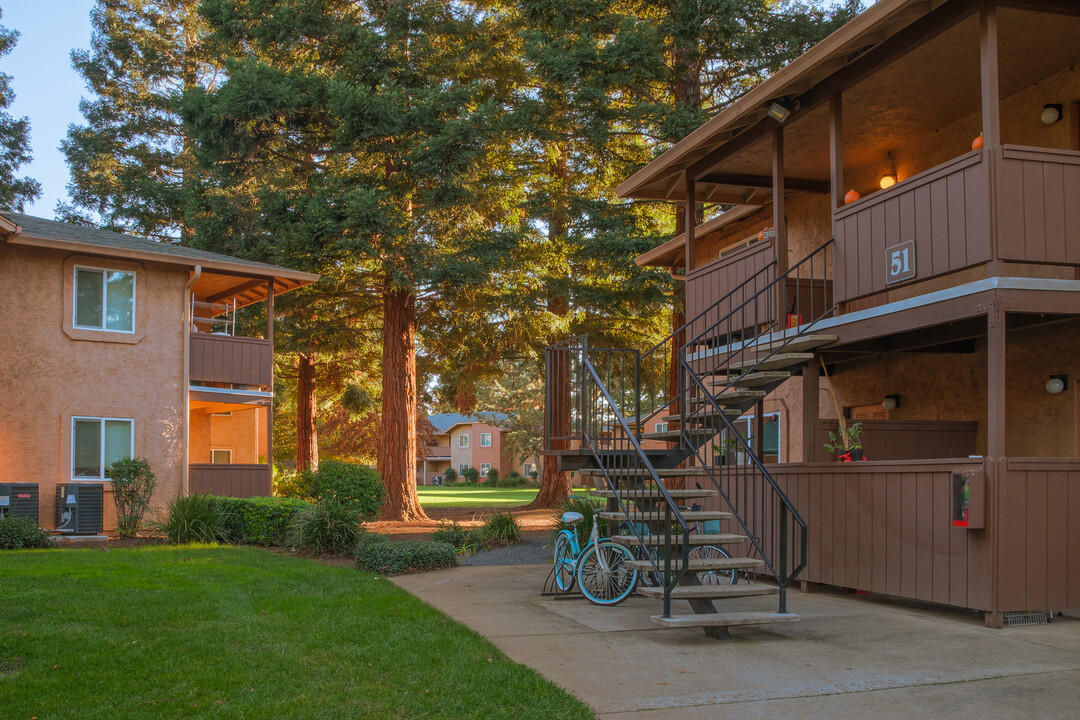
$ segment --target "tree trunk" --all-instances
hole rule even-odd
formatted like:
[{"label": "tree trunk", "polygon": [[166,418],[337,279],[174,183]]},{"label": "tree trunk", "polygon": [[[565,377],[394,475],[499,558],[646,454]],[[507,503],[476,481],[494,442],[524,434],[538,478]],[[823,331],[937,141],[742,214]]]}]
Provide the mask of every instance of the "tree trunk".
[{"label": "tree trunk", "polygon": [[384,335],[381,433],[379,459],[379,468],[387,493],[381,516],[386,520],[409,521],[427,519],[419,501],[416,489],[417,436],[416,431],[417,398],[415,344],[416,322],[416,297],[411,291],[394,288],[389,277],[384,281],[383,300],[384,309],[383,324]]},{"label": "tree trunk", "polygon": [[297,434],[296,465],[297,471],[318,470],[318,456],[316,420],[315,364],[313,355],[299,354],[297,362],[298,368],[297,411]]}]

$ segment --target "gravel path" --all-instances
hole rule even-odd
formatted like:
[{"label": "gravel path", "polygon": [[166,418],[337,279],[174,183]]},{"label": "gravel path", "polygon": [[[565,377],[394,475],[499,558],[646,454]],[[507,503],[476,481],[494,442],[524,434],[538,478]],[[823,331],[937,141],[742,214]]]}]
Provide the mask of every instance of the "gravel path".
[{"label": "gravel path", "polygon": [[526,542],[506,547],[482,551],[461,560],[460,564],[466,566],[490,566],[533,565],[552,564],[553,550],[550,542],[545,533],[526,538]]}]

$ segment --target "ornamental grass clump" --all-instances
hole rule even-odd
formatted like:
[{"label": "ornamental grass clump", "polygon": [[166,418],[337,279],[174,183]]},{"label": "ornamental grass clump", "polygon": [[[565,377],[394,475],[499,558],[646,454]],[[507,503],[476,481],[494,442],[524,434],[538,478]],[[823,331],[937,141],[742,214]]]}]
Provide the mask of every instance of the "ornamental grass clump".
[{"label": "ornamental grass clump", "polygon": [[109,478],[116,510],[116,531],[120,538],[134,538],[146,512],[149,508],[150,499],[157,485],[156,479],[147,459],[124,457],[113,462],[109,467]]},{"label": "ornamental grass clump", "polygon": [[465,528],[455,521],[450,522],[443,520],[438,528],[430,534],[432,541],[450,544],[458,554],[465,554],[477,551],[482,544],[479,529],[475,528]]},{"label": "ornamental grass clump", "polygon": [[480,537],[486,542],[509,545],[523,542],[523,533],[515,517],[510,513],[495,513],[486,519],[484,524],[480,529]]},{"label": "ornamental grass clump", "polygon": [[603,509],[605,502],[601,499],[584,496],[571,496],[562,502],[555,515],[556,524],[551,533],[554,539],[563,530],[572,528],[561,519],[565,512],[575,512],[582,515],[583,519],[577,526],[578,537],[583,542],[590,536],[594,520],[598,520],[600,537],[608,537],[608,522],[602,518],[597,518],[597,512]]},{"label": "ornamental grass clump", "polygon": [[334,554],[348,552],[355,547],[363,531],[360,527],[363,517],[363,511],[353,503],[344,503],[332,497],[327,497],[297,512],[290,526],[287,545],[292,548],[316,554]]},{"label": "ornamental grass clump", "polygon": [[172,543],[207,543],[228,542],[230,538],[227,528],[230,522],[230,511],[221,499],[209,494],[196,493],[185,496],[179,496],[170,500],[160,512],[158,519],[149,524],[152,529],[165,533]]}]

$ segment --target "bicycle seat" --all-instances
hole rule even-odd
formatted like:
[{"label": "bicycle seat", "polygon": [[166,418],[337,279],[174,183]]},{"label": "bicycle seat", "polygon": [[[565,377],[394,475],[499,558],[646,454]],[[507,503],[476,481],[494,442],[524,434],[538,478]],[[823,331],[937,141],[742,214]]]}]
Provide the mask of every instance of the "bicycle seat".
[{"label": "bicycle seat", "polygon": [[562,516],[562,522],[572,526],[581,522],[585,518],[581,513],[573,512],[565,512]]}]

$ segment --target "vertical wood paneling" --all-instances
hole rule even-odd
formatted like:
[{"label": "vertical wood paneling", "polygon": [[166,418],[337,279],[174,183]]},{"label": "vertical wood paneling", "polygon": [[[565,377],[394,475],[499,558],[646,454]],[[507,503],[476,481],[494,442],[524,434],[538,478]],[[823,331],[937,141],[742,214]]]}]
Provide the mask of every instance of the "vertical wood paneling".
[{"label": "vertical wood paneling", "polygon": [[949,576],[951,560],[950,533],[951,525],[949,484],[942,482],[937,482],[935,478],[931,478],[930,488],[932,509],[931,514],[931,529],[933,547],[932,558],[932,579],[931,598],[933,602],[950,604],[950,580]]},{"label": "vertical wood paneling", "polygon": [[255,385],[270,385],[272,376],[272,344],[267,340],[252,338],[244,338],[198,333],[192,333],[190,337],[190,355],[189,359],[190,377],[191,381],[232,383]]},{"label": "vertical wood paneling", "polygon": [[862,475],[850,475],[845,478],[845,490],[844,495],[846,503],[844,520],[845,548],[845,563],[844,584],[848,587],[855,588],[859,587],[860,532],[859,513],[858,505],[860,496],[859,486],[862,479]]},{"label": "vertical wood paneling", "polygon": [[272,492],[272,479],[270,471],[266,465],[252,464],[191,464],[189,468],[189,493],[209,493],[222,496],[243,497],[270,496]]},{"label": "vertical wood paneling", "polygon": [[967,234],[966,219],[966,209],[964,205],[966,194],[964,190],[965,182],[964,172],[947,175],[946,181],[947,187],[949,264],[947,268],[943,268],[942,272],[963,267],[967,265],[967,255],[966,246],[969,239]]},{"label": "vertical wood paneling", "polygon": [[873,513],[873,489],[874,473],[870,473],[860,476],[858,488],[858,516],[859,532],[857,578],[853,586],[859,588],[871,588],[873,581],[872,573],[874,558],[874,535],[875,525]]},{"label": "vertical wood paneling", "polygon": [[887,510],[885,520],[887,529],[886,564],[886,593],[892,595],[901,595],[902,546],[903,542],[902,531],[902,519],[901,475],[897,473],[888,473],[886,477],[887,495]]},{"label": "vertical wood paneling", "polygon": [[933,599],[934,559],[938,551],[934,542],[936,538],[933,488],[934,480],[933,474],[920,472],[916,478],[916,509],[917,513],[916,526],[917,539],[916,596],[920,599],[929,601]]},{"label": "vertical wood paneling", "polygon": [[1060,572],[1059,568],[1069,568],[1069,558],[1070,552],[1068,531],[1070,519],[1068,515],[1068,473],[1061,471],[1051,471],[1046,474],[1046,492],[1047,502],[1046,525],[1046,546],[1045,561],[1047,569],[1046,578],[1046,604],[1048,608],[1068,608],[1068,572]]},{"label": "vertical wood paneling", "polygon": [[1026,595],[1023,581],[1026,577],[1026,570],[1027,500],[1022,476],[1007,474],[999,491],[1003,515],[1001,519],[999,531],[999,541],[1000,553],[998,561],[998,576],[1004,578],[1012,578],[1011,582],[1001,583],[998,590],[1000,607],[1004,610],[1023,610]]},{"label": "vertical wood paneling", "polygon": [[1063,167],[1062,181],[1063,185],[1063,197],[1070,199],[1064,204],[1063,213],[1063,219],[1066,255],[1066,262],[1070,264],[1080,264],[1080,204],[1074,200],[1080,196],[1080,165],[1068,165]]},{"label": "vertical wood paneling", "polygon": [[1025,549],[1026,593],[1023,605],[1016,609],[1046,608],[1047,548],[1047,519],[1048,511],[1046,485],[1048,481],[1044,472],[1027,472],[1025,482],[1026,487],[1027,531],[1025,538]]},{"label": "vertical wood paneling", "polygon": [[873,529],[873,547],[871,579],[870,589],[875,592],[886,593],[887,589],[888,530],[887,525],[888,510],[887,497],[887,477],[882,473],[872,473],[873,503],[871,522]]},{"label": "vertical wood paneling", "polygon": [[1080,264],[1080,211],[1070,199],[1080,197],[1080,152],[1045,148],[1004,146],[999,157],[997,208],[1001,253],[1002,259],[1029,262]]},{"label": "vertical wood paneling", "polygon": [[918,559],[917,554],[917,524],[918,516],[916,488],[916,474],[908,472],[900,475],[901,531],[900,576],[900,589],[899,594],[905,597],[917,597],[916,572]]},{"label": "vertical wood paneling", "polygon": [[[688,275],[686,282],[686,313],[689,321],[723,298],[775,259],[772,241],[763,241],[698,268]],[[756,290],[751,286],[714,310],[705,317],[695,321],[691,329],[692,334],[696,336],[726,316],[751,296]],[[764,274],[755,289],[760,290],[768,283],[772,276],[772,272]]]}]

